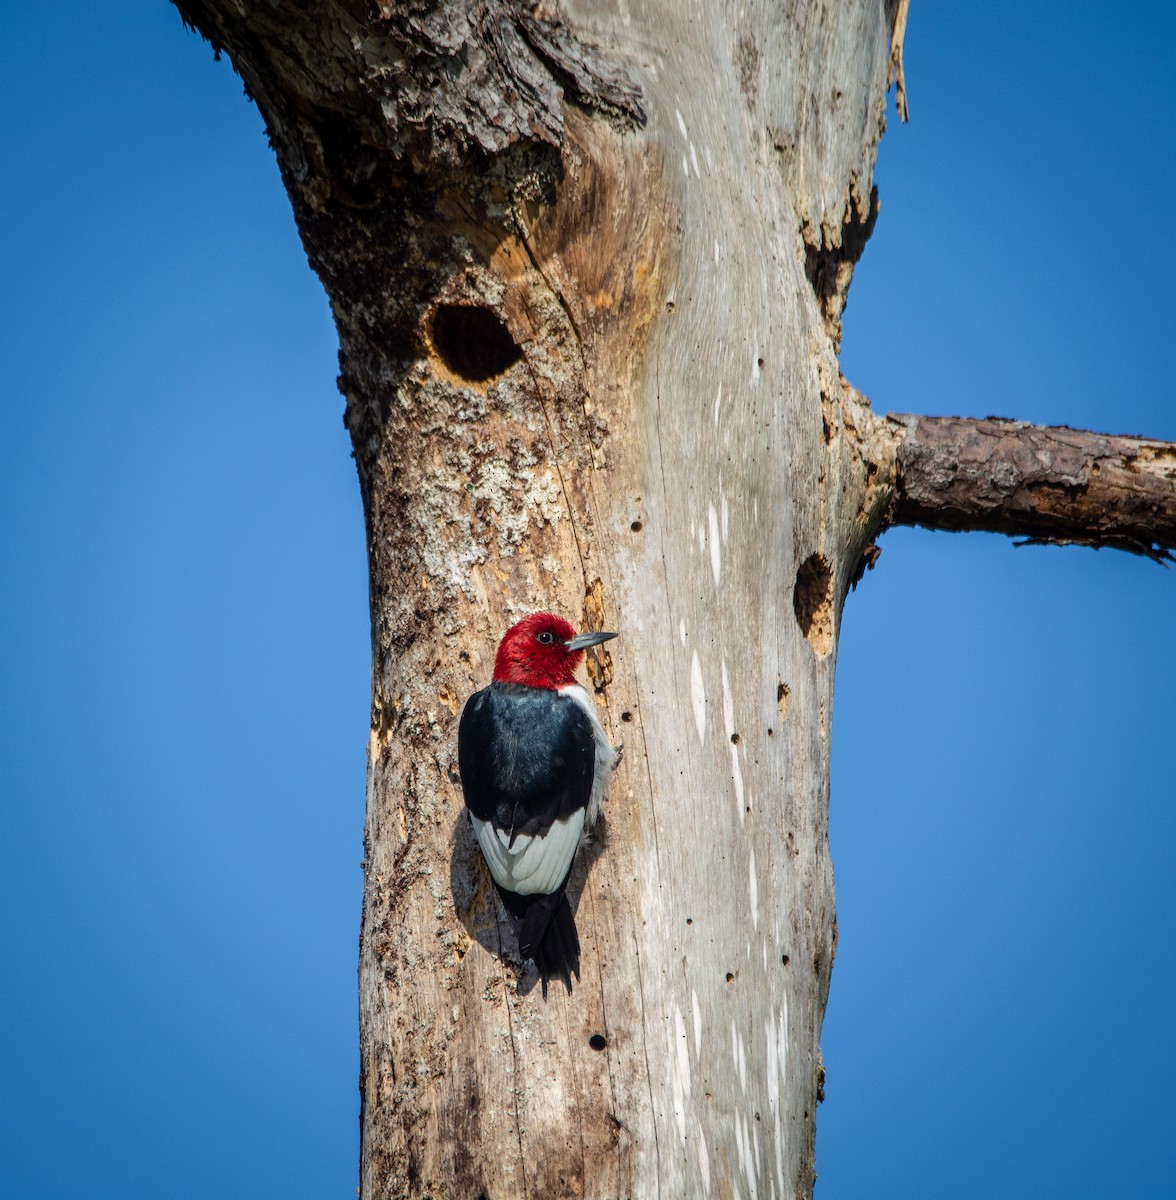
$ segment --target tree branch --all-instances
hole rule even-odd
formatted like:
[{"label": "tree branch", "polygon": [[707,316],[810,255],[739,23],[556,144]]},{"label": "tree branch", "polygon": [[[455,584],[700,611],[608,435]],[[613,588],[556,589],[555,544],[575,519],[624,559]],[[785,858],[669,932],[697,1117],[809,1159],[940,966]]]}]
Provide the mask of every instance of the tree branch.
[{"label": "tree branch", "polygon": [[980,530],[1023,536],[1028,543],[1075,544],[1122,549],[1161,561],[1171,560],[1176,543],[1176,444],[1134,437],[1102,435],[1066,427],[1041,427],[999,418],[978,419],[890,414],[885,421],[896,437],[895,491],[886,525],[917,525],[949,531]]}]

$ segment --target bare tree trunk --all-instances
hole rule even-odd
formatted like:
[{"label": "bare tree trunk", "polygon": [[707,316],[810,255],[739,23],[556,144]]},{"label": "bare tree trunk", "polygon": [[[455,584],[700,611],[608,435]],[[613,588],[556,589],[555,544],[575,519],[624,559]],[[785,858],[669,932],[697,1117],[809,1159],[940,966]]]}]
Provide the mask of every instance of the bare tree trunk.
[{"label": "bare tree trunk", "polygon": [[[230,55],[263,113],[310,260],[329,294],[339,330],[341,377],[366,510],[371,575],[373,691],[361,966],[363,1197],[808,1196],[814,1176],[814,1119],[822,1078],[818,1040],[837,935],[826,824],[833,675],[840,606],[884,521],[928,518],[893,501],[920,469],[904,424],[877,420],[841,378],[836,353],[846,288],[877,211],[871,180],[889,70],[902,77],[898,0],[799,0],[787,5],[684,4],[679,0],[573,1],[564,12],[500,0],[322,0],[298,5],[244,0],[175,0],[183,15]],[[513,618],[541,606],[623,634],[591,667],[602,719],[626,751],[606,808],[606,832],[572,877],[585,973],[573,996],[555,987],[545,1003],[517,951],[463,814],[453,740],[460,703],[488,680],[496,640]]]}]

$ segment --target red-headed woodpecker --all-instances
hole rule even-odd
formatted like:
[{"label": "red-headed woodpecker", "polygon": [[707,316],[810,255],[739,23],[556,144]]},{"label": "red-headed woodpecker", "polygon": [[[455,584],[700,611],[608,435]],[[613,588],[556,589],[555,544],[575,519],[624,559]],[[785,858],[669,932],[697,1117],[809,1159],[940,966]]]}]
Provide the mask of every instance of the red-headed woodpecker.
[{"label": "red-headed woodpecker", "polygon": [[617,756],[586,692],[573,678],[585,649],[617,636],[609,631],[577,634],[566,620],[550,613],[535,613],[509,628],[499,645],[491,684],[468,699],[459,723],[458,754],[461,781],[475,836],[517,933],[521,956],[533,960],[541,976],[544,997],[550,978],[561,977],[570,993],[572,973],[579,979],[580,943],[565,890],[576,853],[595,821]]}]

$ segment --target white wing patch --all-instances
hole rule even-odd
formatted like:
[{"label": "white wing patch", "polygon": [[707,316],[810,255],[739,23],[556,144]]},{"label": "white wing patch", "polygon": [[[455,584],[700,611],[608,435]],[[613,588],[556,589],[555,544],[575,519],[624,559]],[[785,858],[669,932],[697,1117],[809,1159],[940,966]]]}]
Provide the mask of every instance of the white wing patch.
[{"label": "white wing patch", "polygon": [[584,811],[579,811],[567,818],[555,821],[544,835],[516,836],[513,848],[508,847],[509,834],[470,814],[475,835],[495,881],[507,890],[523,895],[550,894],[558,888],[569,868],[579,844],[584,825]]}]

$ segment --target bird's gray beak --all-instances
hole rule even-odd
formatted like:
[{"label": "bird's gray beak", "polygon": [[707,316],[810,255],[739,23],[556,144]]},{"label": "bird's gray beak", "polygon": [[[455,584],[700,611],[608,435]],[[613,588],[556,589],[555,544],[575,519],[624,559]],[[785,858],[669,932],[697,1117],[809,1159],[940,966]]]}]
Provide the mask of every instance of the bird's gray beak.
[{"label": "bird's gray beak", "polygon": [[564,644],[566,650],[571,651],[583,650],[619,636],[614,632],[597,631],[582,633],[568,640]]}]

